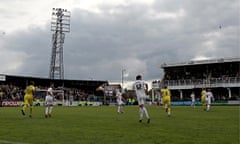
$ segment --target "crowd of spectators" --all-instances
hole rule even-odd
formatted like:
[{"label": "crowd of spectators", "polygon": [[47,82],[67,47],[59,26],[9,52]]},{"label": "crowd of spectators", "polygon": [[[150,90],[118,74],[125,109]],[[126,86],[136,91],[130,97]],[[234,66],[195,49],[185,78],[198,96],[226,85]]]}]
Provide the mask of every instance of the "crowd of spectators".
[{"label": "crowd of spectators", "polygon": [[9,84],[11,85],[7,84],[1,84],[0,87],[0,100],[23,100],[24,96],[24,89],[22,89],[16,86]]},{"label": "crowd of spectators", "polygon": [[[74,88],[56,88],[55,91],[56,91],[55,94],[56,99],[61,100],[64,98],[65,99],[71,99],[74,101],[98,101],[99,99],[99,97],[94,95],[93,93],[87,93],[80,89]],[[17,101],[23,101],[24,97],[24,92],[25,88],[23,88],[10,84],[0,84],[0,101],[5,101],[3,100],[12,101],[10,100]],[[43,100],[45,99],[47,87],[40,86],[36,86],[35,97],[33,98]]]},{"label": "crowd of spectators", "polygon": [[[192,85],[195,89],[197,98],[199,98],[200,97],[201,87],[205,86],[206,87],[214,87],[213,91],[215,98],[215,100],[235,100],[239,98],[239,89],[238,87],[234,87],[228,88],[232,91],[230,91],[226,88],[222,88],[221,86],[223,85],[236,84],[240,83],[239,62],[232,62],[230,63],[221,63],[209,64],[189,65],[185,65],[173,67],[164,67],[164,72],[165,74],[162,81],[161,82],[161,86],[167,85],[170,86],[175,86],[192,87]],[[192,90],[184,89],[182,93],[182,98],[181,100],[180,93],[178,90],[172,90],[172,100],[174,101],[185,100],[190,100],[189,96]],[[229,92],[231,92],[231,96],[229,96]],[[216,87],[219,86],[221,87]]]},{"label": "crowd of spectators", "polygon": [[216,79],[226,79],[226,80],[230,78],[240,78],[239,68],[239,64],[223,64],[225,65],[219,64],[211,64],[213,65],[209,65],[191,66],[185,66],[173,68],[165,68],[165,71],[164,80],[182,80],[189,79],[194,80],[203,79],[207,80]]},{"label": "crowd of spectators", "polygon": [[164,85],[192,85],[207,84],[228,83],[237,83],[240,81],[239,64],[240,63],[220,63],[222,64],[217,64],[197,65],[189,66],[171,67],[169,68],[167,67],[164,69],[165,73],[163,80]]}]

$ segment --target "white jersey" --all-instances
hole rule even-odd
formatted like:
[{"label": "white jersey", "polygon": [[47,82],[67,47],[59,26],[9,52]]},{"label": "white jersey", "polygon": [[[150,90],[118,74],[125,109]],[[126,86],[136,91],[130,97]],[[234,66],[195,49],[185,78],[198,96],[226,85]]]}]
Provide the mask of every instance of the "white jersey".
[{"label": "white jersey", "polygon": [[137,97],[139,106],[140,105],[145,103],[145,100],[147,97],[145,93],[146,85],[147,83],[145,81],[141,80],[136,80],[134,84],[133,85],[133,89],[135,90]]},{"label": "white jersey", "polygon": [[53,96],[53,90],[50,86],[50,88],[48,88],[47,92],[48,94],[46,95],[50,95]]},{"label": "white jersey", "polygon": [[54,101],[53,93],[53,89],[50,87],[49,89],[48,87],[46,98],[45,96],[45,101],[46,105],[53,105]]},{"label": "white jersey", "polygon": [[190,96],[192,100],[192,102],[195,102],[195,94],[192,93]]},{"label": "white jersey", "polygon": [[119,90],[116,94],[117,100],[118,105],[119,105],[123,104],[122,97],[121,91],[120,93]]},{"label": "white jersey", "polygon": [[206,98],[207,104],[211,104],[211,100],[214,99],[212,92],[207,92],[206,94]]},{"label": "white jersey", "polygon": [[146,87],[145,87],[147,83],[145,81],[141,80],[135,80],[137,81],[133,84],[133,88],[136,92],[137,97],[145,97],[146,93],[145,95],[145,91]]},{"label": "white jersey", "polygon": [[70,95],[69,97],[69,101],[73,101],[74,99],[73,95]]}]

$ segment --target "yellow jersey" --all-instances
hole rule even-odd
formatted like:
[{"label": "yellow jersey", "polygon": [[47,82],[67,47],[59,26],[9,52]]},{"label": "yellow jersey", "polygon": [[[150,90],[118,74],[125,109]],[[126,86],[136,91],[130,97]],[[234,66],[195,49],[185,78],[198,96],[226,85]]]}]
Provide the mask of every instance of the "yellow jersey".
[{"label": "yellow jersey", "polygon": [[161,96],[164,98],[169,96],[170,97],[171,97],[171,93],[169,89],[162,89],[161,92]]},{"label": "yellow jersey", "polygon": [[201,100],[202,104],[205,104],[206,100],[206,90],[202,90],[201,95]]},{"label": "yellow jersey", "polygon": [[31,85],[27,86],[27,88],[25,90],[25,96],[32,97],[33,97],[33,93],[35,89],[36,88],[32,85]]},{"label": "yellow jersey", "polygon": [[202,90],[201,95],[202,96],[206,96],[206,90]]}]

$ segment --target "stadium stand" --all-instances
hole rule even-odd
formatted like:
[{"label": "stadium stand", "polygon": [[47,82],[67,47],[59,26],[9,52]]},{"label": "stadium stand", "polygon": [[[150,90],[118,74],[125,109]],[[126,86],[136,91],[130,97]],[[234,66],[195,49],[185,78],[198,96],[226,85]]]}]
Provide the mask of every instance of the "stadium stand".
[{"label": "stadium stand", "polygon": [[192,91],[194,91],[197,99],[199,99],[202,88],[210,88],[214,94],[215,100],[220,101],[231,100],[235,100],[240,99],[240,58],[224,58],[219,59],[204,60],[194,61],[189,61],[189,62],[162,64],[161,67],[164,71],[164,75],[159,85],[162,87],[166,84],[172,93],[172,101],[178,101],[191,100],[190,95]]},{"label": "stadium stand", "polygon": [[[30,81],[34,81],[37,89],[35,98],[43,100],[45,96],[45,93],[51,81],[52,82],[53,82],[55,86],[56,90],[60,90],[64,91],[64,97],[66,100],[67,99],[71,96],[73,96],[73,100],[80,101],[87,100],[92,101],[96,101],[100,99],[103,99],[104,93],[96,90],[99,86],[106,84],[108,84],[108,81],[88,80],[66,80],[52,79],[33,77],[16,76],[6,75],[0,74],[0,104],[4,101],[22,101],[24,96],[24,90],[26,86]],[[61,95],[57,95],[56,99],[60,99],[64,98]]]}]

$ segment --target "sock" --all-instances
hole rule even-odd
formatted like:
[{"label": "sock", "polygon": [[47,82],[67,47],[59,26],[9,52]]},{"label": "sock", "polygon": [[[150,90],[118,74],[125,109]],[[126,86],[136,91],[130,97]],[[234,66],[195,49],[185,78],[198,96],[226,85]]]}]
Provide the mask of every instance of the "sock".
[{"label": "sock", "polygon": [[207,111],[210,110],[210,105],[207,105]]},{"label": "sock", "polygon": [[118,106],[118,113],[120,113],[120,106]]},{"label": "sock", "polygon": [[171,115],[171,108],[169,106],[168,111],[168,115]]},{"label": "sock", "polygon": [[46,107],[45,112],[46,115],[48,115],[48,107]]},{"label": "sock", "polygon": [[168,105],[166,103],[165,107],[165,111],[168,112]]},{"label": "sock", "polygon": [[24,113],[26,110],[27,106],[28,105],[24,104],[23,109]]},{"label": "sock", "polygon": [[149,118],[149,117],[147,109],[144,107],[143,106],[143,110],[145,114],[145,115],[147,118],[148,120]]},{"label": "sock", "polygon": [[141,108],[139,109],[140,113],[140,120],[142,120],[144,111],[143,108]]},{"label": "sock", "polygon": [[52,112],[53,106],[50,106],[49,114],[53,113]]}]

